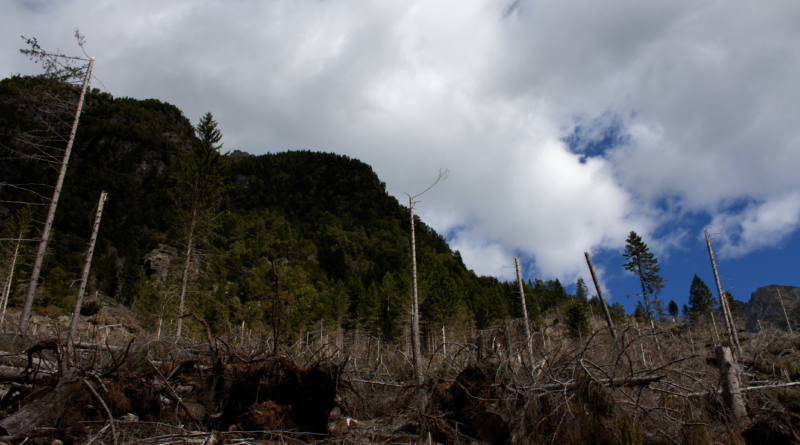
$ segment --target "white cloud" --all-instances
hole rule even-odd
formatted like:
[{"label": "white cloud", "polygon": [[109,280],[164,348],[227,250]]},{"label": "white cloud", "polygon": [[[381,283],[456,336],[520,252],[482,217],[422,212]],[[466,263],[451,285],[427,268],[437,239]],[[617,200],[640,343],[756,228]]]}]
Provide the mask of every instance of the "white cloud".
[{"label": "white cloud", "polygon": [[722,244],[717,253],[724,257],[740,257],[752,251],[780,245],[800,224],[800,191],[792,193],[756,204],[752,202],[738,212],[727,212],[715,216],[711,223],[709,234]]},{"label": "white cloud", "polygon": [[[800,28],[800,3],[655,1],[644,3],[625,0],[568,2],[523,1],[507,16],[507,4],[486,0],[449,2],[344,0],[336,2],[288,1],[255,2],[173,1],[100,2],[74,0],[49,3],[5,2],[0,5],[0,68],[29,74],[38,68],[18,54],[19,35],[36,36],[46,48],[74,49],[70,38],[77,26],[87,37],[87,50],[97,58],[95,73],[114,95],[161,99],[180,106],[193,121],[210,109],[219,121],[227,148],[259,153],[299,149],[331,151],[357,157],[372,166],[399,200],[428,186],[440,167],[450,167],[451,178],[423,196],[417,212],[438,231],[454,233],[454,245],[478,273],[504,275],[497,270],[517,254],[535,259],[534,275],[570,282],[586,273],[582,252],[621,248],[629,230],[635,230],[664,252],[686,239],[681,217],[686,213],[716,215],[713,224],[729,231],[728,251],[740,255],[769,245],[796,230],[800,129]],[[604,116],[619,123],[629,142],[583,162],[561,141],[574,128],[576,115],[589,120]],[[741,209],[734,205],[743,201],[759,202]],[[601,126],[587,135],[602,136]]]}]

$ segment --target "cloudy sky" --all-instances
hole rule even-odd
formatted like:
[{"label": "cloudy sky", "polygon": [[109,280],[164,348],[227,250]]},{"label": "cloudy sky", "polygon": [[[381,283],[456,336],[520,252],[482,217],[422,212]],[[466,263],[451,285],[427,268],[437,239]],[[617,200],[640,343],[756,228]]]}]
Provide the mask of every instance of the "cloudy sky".
[{"label": "cloudy sky", "polygon": [[179,106],[194,123],[208,110],[218,119],[226,147],[256,154],[304,149],[345,154],[371,164],[393,195],[407,203],[404,192],[416,194],[435,180],[439,168],[449,168],[450,177],[420,198],[417,213],[461,251],[466,263],[478,273],[510,278],[514,256],[522,256],[526,277],[559,278],[565,285],[588,275],[582,252],[593,253],[609,298],[631,307],[639,281],[622,271],[620,253],[628,233],[634,229],[660,258],[667,285],[663,297],[684,303],[693,273],[714,285],[701,231],[711,226],[726,287],[745,302],[757,287],[772,284],[798,285],[796,252],[800,247],[800,3],[788,1],[586,1],[482,0],[173,1],[5,0],[0,3],[0,74],[37,73],[38,67],[19,54],[21,35],[37,37],[44,48],[78,53],[73,37],[76,27],[86,36],[86,51],[96,59],[94,84],[116,96],[159,99]]}]

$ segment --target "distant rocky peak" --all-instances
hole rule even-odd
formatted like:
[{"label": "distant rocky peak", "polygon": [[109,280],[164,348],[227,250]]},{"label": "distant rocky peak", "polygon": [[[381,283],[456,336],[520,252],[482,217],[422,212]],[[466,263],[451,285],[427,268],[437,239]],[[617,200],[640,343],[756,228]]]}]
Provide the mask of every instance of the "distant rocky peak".
[{"label": "distant rocky peak", "polygon": [[793,330],[797,330],[800,326],[800,291],[800,287],[780,285],[770,285],[759,288],[751,294],[751,298],[742,308],[746,328],[752,332],[759,332],[759,320],[764,328],[770,326],[787,330],[786,318],[779,298],[779,291]]}]

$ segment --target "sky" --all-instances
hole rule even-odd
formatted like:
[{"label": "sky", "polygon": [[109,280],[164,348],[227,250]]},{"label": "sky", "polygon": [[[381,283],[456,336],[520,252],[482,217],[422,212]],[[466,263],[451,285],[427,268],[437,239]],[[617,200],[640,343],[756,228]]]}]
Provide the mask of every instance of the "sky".
[{"label": "sky", "polygon": [[629,231],[636,231],[659,259],[666,286],[661,297],[684,305],[694,273],[715,288],[702,229],[712,234],[723,286],[744,302],[759,287],[773,284],[796,285],[800,236],[800,3],[788,1],[578,0],[561,2],[524,0],[401,0],[250,1],[176,0],[171,1],[7,0],[0,2],[0,75],[37,74],[41,69],[19,53],[23,36],[37,38],[43,48],[80,55],[73,36],[77,28],[86,38],[85,52],[96,58],[93,85],[117,97],[154,98],[177,105],[194,124],[209,110],[219,123],[226,149],[259,154],[296,150],[336,152],[370,164],[401,204],[433,183],[440,168],[449,168],[449,178],[418,198],[416,213],[461,252],[467,266],[478,273],[512,280],[515,255],[521,258],[525,278],[557,279],[569,286],[581,275],[594,290],[582,252],[591,253],[606,298],[632,309],[639,291],[638,277],[624,271],[622,253]]}]

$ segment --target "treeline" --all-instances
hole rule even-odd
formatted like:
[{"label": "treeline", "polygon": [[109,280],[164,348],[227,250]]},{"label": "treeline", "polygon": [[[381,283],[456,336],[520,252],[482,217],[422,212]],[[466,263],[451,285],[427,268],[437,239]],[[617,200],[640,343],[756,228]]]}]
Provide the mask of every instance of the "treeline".
[{"label": "treeline", "polygon": [[[410,229],[408,209],[387,193],[384,185],[368,165],[342,155],[306,151],[229,157],[222,174],[224,192],[214,214],[212,227],[191,259],[186,311],[195,311],[217,330],[244,324],[251,329],[270,326],[276,307],[276,283],[279,279],[287,335],[296,335],[318,321],[364,330],[391,340],[407,332],[410,303]],[[71,310],[90,232],[92,212],[101,189],[109,193],[93,263],[88,293],[109,296],[135,309],[149,327],[175,325],[185,233],[178,216],[181,197],[176,176],[183,160],[200,142],[191,123],[177,107],[152,99],[114,98],[95,89],[88,94],[62,196],[36,302],[39,312],[52,313]],[[452,251],[443,237],[418,219],[416,223],[420,305],[423,329],[438,329],[441,325],[483,328],[498,320],[522,317],[517,285],[477,275],[465,265],[458,251]],[[32,92],[44,88],[64,95],[68,103],[74,93],[40,77],[13,77],[0,81],[0,140],[5,152],[0,174],[4,179],[0,217],[4,230],[13,230],[22,209],[32,209],[34,222],[43,220],[47,195],[57,173],[47,161],[19,156],[18,139],[34,130]],[[568,295],[559,281],[527,280],[525,285],[527,307],[533,323],[542,324],[541,312],[564,312],[577,304],[591,311],[585,298]],[[26,290],[25,278],[14,281],[9,305],[20,305]],[[16,275],[24,278],[34,243],[27,242]],[[4,262],[11,252],[12,242],[1,242]],[[26,236],[35,240],[35,222]]]}]

